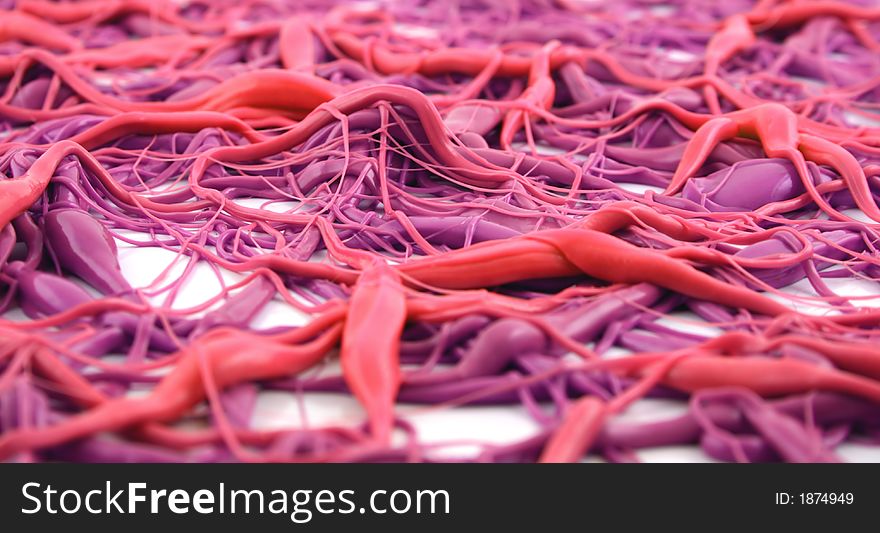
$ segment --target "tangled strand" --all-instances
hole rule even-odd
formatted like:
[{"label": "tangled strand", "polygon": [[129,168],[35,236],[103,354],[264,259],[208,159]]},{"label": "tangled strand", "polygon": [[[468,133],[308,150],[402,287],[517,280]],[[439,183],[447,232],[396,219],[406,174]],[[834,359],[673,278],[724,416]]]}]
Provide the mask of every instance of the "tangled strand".
[{"label": "tangled strand", "polygon": [[[876,445],[880,429],[880,356],[876,283],[880,280],[880,6],[869,0],[611,2],[457,0],[453,2],[107,1],[0,0],[0,456],[1,461],[576,461],[595,453],[610,461],[633,461],[644,448],[698,444],[707,456],[724,461],[839,462],[842,443]],[[489,404],[523,408],[539,429],[517,443],[427,442],[399,405],[419,403],[418,413]],[[257,397],[267,391],[284,391],[293,403],[318,393],[350,394],[363,409],[363,425],[312,426],[305,410],[302,427],[266,430],[253,426]],[[177,258],[148,286],[134,286],[120,264],[121,247],[169,251]],[[687,400],[683,415],[658,421],[632,422],[619,415],[644,397]],[[256,327],[275,304],[302,315],[300,325]],[[212,273],[220,290],[194,304],[184,296],[190,282]]]}]

